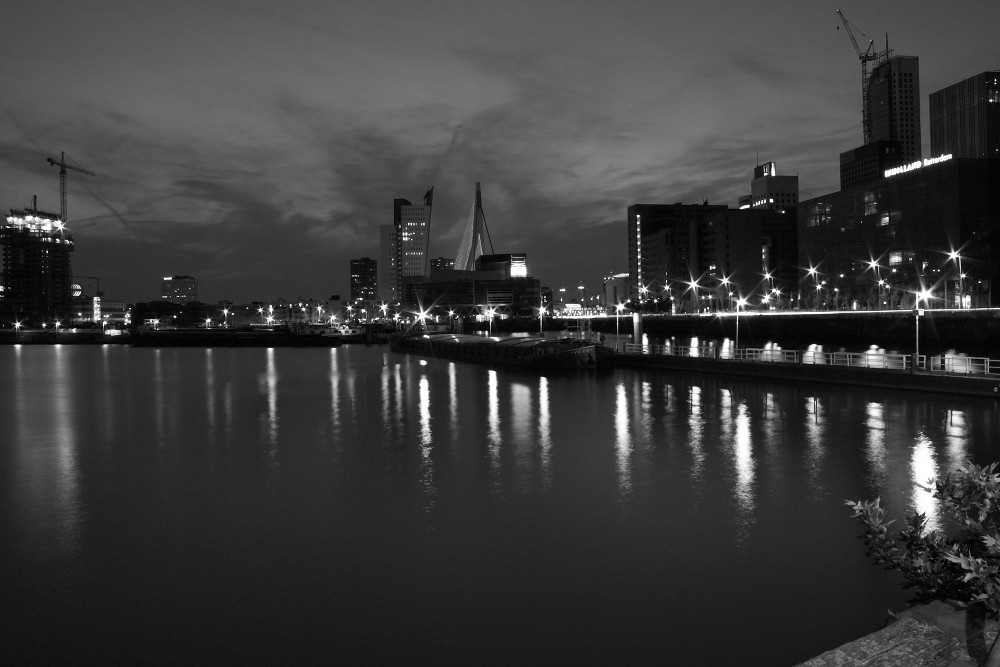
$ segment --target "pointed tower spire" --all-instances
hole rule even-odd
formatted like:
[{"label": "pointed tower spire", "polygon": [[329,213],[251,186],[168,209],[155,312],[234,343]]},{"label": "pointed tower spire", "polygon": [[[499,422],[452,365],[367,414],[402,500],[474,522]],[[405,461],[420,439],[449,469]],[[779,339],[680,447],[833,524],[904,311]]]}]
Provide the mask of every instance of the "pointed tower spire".
[{"label": "pointed tower spire", "polygon": [[455,270],[474,271],[476,259],[483,254],[483,234],[486,229],[485,215],[483,211],[480,182],[476,182],[475,199],[455,262]]}]

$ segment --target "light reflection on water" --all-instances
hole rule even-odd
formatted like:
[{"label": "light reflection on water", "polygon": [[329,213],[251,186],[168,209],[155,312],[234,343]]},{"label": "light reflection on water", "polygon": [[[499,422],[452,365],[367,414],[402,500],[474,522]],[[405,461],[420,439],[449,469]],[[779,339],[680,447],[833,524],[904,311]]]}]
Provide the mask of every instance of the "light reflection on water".
[{"label": "light reflection on water", "polygon": [[631,421],[626,387],[624,383],[619,383],[617,387],[615,405],[615,444],[617,483],[620,502],[627,503],[632,494],[631,455],[633,448],[631,436]]},{"label": "light reflection on water", "polygon": [[[511,656],[537,650],[540,659],[616,658],[624,640],[650,662],[660,653],[652,637],[666,633],[678,656],[718,662],[738,650],[766,656],[781,646],[775,664],[795,663],[858,636],[906,597],[883,572],[867,563],[842,500],[881,496],[895,518],[909,505],[940,526],[939,509],[925,484],[971,457],[982,464],[998,458],[992,431],[998,412],[993,402],[847,388],[776,384],[623,369],[593,375],[529,374],[392,354],[382,348],[201,350],[18,346],[0,349],[0,369],[12,390],[0,405],[0,473],[8,502],[0,504],[0,521],[11,528],[3,563],[19,582],[11,604],[30,607],[29,618],[59,626],[56,608],[87,608],[77,630],[96,651],[114,641],[109,622],[141,644],[165,629],[196,634],[203,625],[274,657],[288,657],[277,638],[347,631],[372,662],[400,660],[418,648],[438,658],[487,654],[493,627]],[[713,617],[720,595],[740,609],[748,635],[720,637],[706,648],[699,619]],[[388,626],[411,646],[397,653],[374,628]],[[267,621],[272,633],[256,633],[241,624],[248,614]],[[774,609],[801,609],[777,625]],[[17,629],[38,640],[40,629],[26,623]],[[448,627],[457,655],[437,632]],[[598,598],[606,615],[588,611]],[[526,616],[538,623],[503,625]]]}]

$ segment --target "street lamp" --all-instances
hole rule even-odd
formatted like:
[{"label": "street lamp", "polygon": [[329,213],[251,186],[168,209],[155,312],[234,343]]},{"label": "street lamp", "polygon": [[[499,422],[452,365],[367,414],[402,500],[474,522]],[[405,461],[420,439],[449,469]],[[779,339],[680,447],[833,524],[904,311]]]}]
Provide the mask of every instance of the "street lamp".
[{"label": "street lamp", "polygon": [[699,310],[698,295],[698,284],[696,280],[693,280],[688,283],[693,293],[693,302],[695,310]]},{"label": "street lamp", "polygon": [[616,304],[616,348],[618,343],[618,338],[620,334],[620,315],[625,306],[621,303]]},{"label": "street lamp", "polygon": [[19,321],[15,321],[14,323],[15,335],[15,341],[19,341],[19,331],[21,326],[21,322]]},{"label": "street lamp", "polygon": [[949,257],[953,262],[957,261],[957,263],[959,274],[959,295],[958,299],[960,308],[964,308],[964,281],[965,275],[962,270],[962,260],[961,256],[958,252],[953,250],[949,253]]},{"label": "street lamp", "polygon": [[739,354],[739,318],[740,308],[745,306],[747,302],[746,298],[740,297],[736,303],[736,327],[735,348],[734,352],[737,357]]},{"label": "street lamp", "polygon": [[880,267],[874,259],[869,260],[869,267],[874,273],[877,283],[878,288],[877,293],[877,297],[878,301],[877,306],[880,311],[882,305],[881,298],[881,291],[883,283],[879,271]]}]

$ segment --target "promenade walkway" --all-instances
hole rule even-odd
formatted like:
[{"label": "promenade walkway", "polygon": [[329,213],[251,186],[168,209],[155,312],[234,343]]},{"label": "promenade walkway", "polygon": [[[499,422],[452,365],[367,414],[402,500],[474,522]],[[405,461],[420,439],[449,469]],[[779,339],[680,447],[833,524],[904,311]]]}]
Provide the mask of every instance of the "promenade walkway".
[{"label": "promenade walkway", "polygon": [[886,353],[875,349],[864,353],[786,350],[778,348],[720,348],[711,346],[697,347],[669,345],[644,345],[625,343],[616,348],[615,363],[623,366],[670,369],[735,376],[746,376],[777,380],[792,380],[962,394],[1000,398],[1000,360],[952,354],[931,356]]}]

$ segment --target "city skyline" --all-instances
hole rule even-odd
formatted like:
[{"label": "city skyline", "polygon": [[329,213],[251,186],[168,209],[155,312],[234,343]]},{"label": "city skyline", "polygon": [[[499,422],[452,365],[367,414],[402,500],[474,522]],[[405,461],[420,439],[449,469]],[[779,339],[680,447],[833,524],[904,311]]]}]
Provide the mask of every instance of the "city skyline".
[{"label": "city skyline", "polygon": [[436,187],[430,257],[455,255],[477,180],[482,182],[484,206],[497,252],[526,252],[530,273],[552,288],[595,287],[600,276],[626,270],[626,207],[639,203],[708,202],[736,206],[757,164],[774,160],[783,174],[799,175],[801,200],[839,190],[838,155],[863,144],[857,56],[834,10],[839,9],[881,49],[886,31],[895,54],[919,56],[923,155],[928,156],[928,95],[998,65],[990,32],[1000,12],[992,2],[947,9],[938,3],[773,3],[766,8],[720,2],[675,9],[638,1],[621,5],[512,5],[367,3],[334,7],[306,2],[288,10],[243,3],[71,6],[45,1],[13,8],[0,66],[11,94],[0,117],[0,207],[24,209],[37,193],[39,210],[59,211],[58,171],[44,161],[64,152],[96,177],[68,174],[69,227],[76,239],[73,274],[102,277],[102,288],[111,299],[151,301],[163,275],[196,275],[205,302],[316,298],[348,293],[349,258],[378,255],[380,226],[392,223],[392,200]]}]

